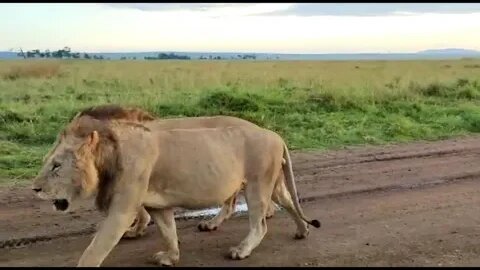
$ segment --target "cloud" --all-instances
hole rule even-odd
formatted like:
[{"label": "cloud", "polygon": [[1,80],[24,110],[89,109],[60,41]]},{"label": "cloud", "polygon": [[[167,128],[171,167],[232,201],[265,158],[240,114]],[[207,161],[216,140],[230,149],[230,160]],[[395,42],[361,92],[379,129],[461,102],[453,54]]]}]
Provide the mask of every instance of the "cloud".
[{"label": "cloud", "polygon": [[253,4],[240,3],[242,4],[215,3],[109,3],[105,5],[113,7],[124,8],[128,8],[140,10],[145,11],[179,11],[179,10],[183,11],[187,10],[188,11],[207,11],[218,8],[241,6],[248,6]]},{"label": "cloud", "polygon": [[292,16],[303,17],[326,16],[354,16],[359,17],[374,16],[403,15],[403,16],[429,13],[432,14],[468,14],[480,12],[480,3],[395,3],[391,4],[387,3],[105,3],[101,5],[105,5],[115,8],[133,9],[147,12],[149,11],[173,13],[183,13],[196,14],[202,16],[207,16],[213,18],[243,16]]},{"label": "cloud", "polygon": [[109,3],[107,4],[103,4],[110,7],[134,9],[144,11],[169,12],[192,12],[214,18],[222,17],[243,16],[247,16],[256,15],[285,10],[296,4],[288,3],[237,3],[233,4],[227,3],[114,3],[116,4]]},{"label": "cloud", "polygon": [[464,3],[460,4],[448,3],[394,3],[392,4],[382,3],[303,3],[301,4],[296,4],[286,9],[263,13],[262,15],[272,15],[279,16],[283,15],[306,16],[374,16],[397,15],[404,15],[424,13],[458,14],[480,12],[480,4],[476,3]]}]

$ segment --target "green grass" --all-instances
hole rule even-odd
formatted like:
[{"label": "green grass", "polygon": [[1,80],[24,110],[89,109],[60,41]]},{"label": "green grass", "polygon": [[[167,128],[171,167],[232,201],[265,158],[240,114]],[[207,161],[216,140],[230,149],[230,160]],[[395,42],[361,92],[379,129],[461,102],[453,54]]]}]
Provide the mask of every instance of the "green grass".
[{"label": "green grass", "polygon": [[432,140],[480,132],[480,60],[453,61],[394,61],[324,62],[296,61],[286,62],[166,61],[145,62],[123,61],[0,61],[0,180],[0,184],[21,182],[34,176],[39,168],[42,158],[54,141],[58,132],[75,113],[87,106],[110,103],[140,106],[161,117],[195,116],[220,114],[238,116],[279,132],[284,137],[291,149],[328,149],[351,145]]}]

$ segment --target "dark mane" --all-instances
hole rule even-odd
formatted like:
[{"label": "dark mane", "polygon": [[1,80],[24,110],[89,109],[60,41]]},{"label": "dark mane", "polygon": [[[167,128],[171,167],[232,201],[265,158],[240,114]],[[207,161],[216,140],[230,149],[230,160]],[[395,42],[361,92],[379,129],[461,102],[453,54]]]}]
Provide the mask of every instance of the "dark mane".
[{"label": "dark mane", "polygon": [[85,109],[80,112],[75,118],[83,116],[89,116],[95,119],[102,120],[127,120],[137,122],[142,122],[151,121],[156,118],[148,112],[143,110],[139,108],[130,108],[114,104],[109,104],[107,105],[93,106]]},{"label": "dark mane", "polygon": [[108,124],[108,121],[95,119],[90,116],[81,116],[75,118],[69,125],[66,130],[66,132],[80,138],[87,138],[93,131],[97,131],[99,135],[100,141],[96,150],[96,160],[95,165],[99,174],[98,191],[95,203],[99,211],[107,212],[112,199],[115,180],[122,174],[123,168],[119,151],[119,143],[117,135],[111,130]]}]

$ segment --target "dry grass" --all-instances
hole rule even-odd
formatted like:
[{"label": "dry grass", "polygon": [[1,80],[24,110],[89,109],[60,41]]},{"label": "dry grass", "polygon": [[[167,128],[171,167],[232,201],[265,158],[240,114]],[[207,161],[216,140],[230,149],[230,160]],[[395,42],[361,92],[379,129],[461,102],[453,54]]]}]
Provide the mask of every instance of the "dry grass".
[{"label": "dry grass", "polygon": [[18,63],[10,67],[10,68],[2,72],[2,77],[7,80],[15,80],[29,78],[37,78],[35,79],[44,78],[49,79],[53,77],[61,75],[61,67],[60,63],[56,62],[48,62],[40,61],[42,62]]},{"label": "dry grass", "polygon": [[203,88],[222,87],[226,85],[235,85],[241,88],[267,88],[287,84],[298,87],[351,87],[355,88],[364,87],[375,87],[384,88],[385,84],[389,83],[396,79],[402,84],[407,85],[411,82],[425,83],[450,81],[452,77],[459,77],[470,78],[479,74],[477,69],[471,67],[480,64],[480,60],[464,60],[460,61],[260,61],[170,61],[82,61],[63,63],[64,68],[77,74],[69,79],[79,83],[83,80],[118,80],[124,83],[131,83],[139,87],[168,90],[196,90]]}]

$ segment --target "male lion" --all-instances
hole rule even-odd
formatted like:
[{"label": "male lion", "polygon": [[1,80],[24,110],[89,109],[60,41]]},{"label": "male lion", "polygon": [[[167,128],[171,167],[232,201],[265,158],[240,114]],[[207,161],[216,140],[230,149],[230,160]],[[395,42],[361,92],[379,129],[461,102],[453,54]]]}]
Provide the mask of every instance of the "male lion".
[{"label": "male lion", "polygon": [[[138,108],[130,108],[111,104],[113,105],[104,105],[96,106],[85,109],[76,115],[74,119],[87,115],[99,120],[118,121],[128,121],[140,123],[154,121],[158,126],[156,127],[165,130],[174,129],[207,128],[235,126],[242,126],[259,127],[253,123],[239,118],[228,116],[198,117],[173,118],[169,119],[158,119],[149,113]],[[202,221],[198,224],[199,231],[210,231],[215,230],[220,226],[222,222],[230,218],[234,211],[237,196],[231,196],[233,197],[226,201],[217,215],[210,220]],[[124,234],[123,238],[135,238],[144,235],[151,218],[145,208],[141,207],[133,224]],[[265,218],[270,218],[274,215],[275,209],[274,203],[270,200],[267,213]],[[44,161],[52,154],[55,147],[45,156]],[[279,178],[284,178],[282,170]],[[54,145],[58,145],[58,141]]]},{"label": "male lion", "polygon": [[[80,258],[78,266],[99,266],[121,238],[125,231],[131,224],[142,205],[153,218],[168,249],[154,254],[153,259],[157,264],[172,265],[179,261],[179,250],[173,208],[180,207],[190,209],[203,208],[223,203],[236,194],[244,183],[249,215],[250,231],[244,240],[230,251],[231,259],[242,259],[248,257],[254,248],[259,245],[267,231],[265,217],[268,204],[272,199],[287,210],[297,225],[296,238],[305,238],[308,234],[308,224],[320,228],[320,221],[306,219],[299,204],[288,150],[282,138],[274,132],[261,128],[239,127],[163,130],[155,124],[122,121],[114,122],[95,119],[89,116],[78,116],[61,133],[59,142],[34,181],[33,188],[40,198],[52,200],[57,210],[68,211],[79,199],[95,197],[97,208],[107,214],[92,241]],[[284,171],[285,181],[279,181],[280,168]]]}]

